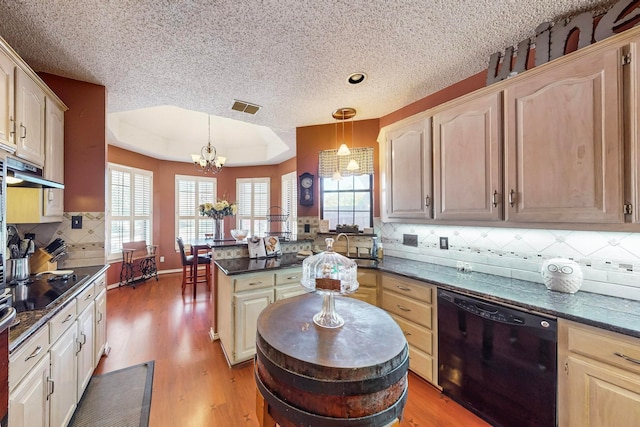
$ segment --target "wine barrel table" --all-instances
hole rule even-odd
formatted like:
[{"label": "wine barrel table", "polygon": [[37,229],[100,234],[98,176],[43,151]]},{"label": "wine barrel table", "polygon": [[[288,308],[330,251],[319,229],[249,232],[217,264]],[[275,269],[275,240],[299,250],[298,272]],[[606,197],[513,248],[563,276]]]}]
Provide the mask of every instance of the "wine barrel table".
[{"label": "wine barrel table", "polygon": [[302,426],[325,427],[387,426],[396,424],[401,417],[407,397],[408,346],[402,330],[385,311],[364,302],[349,297],[337,297],[335,301],[336,310],[346,321],[341,328],[322,328],[313,323],[312,316],[322,308],[322,297],[317,294],[307,294],[277,302],[261,312],[257,324],[256,344],[257,348],[254,367],[257,390],[257,413],[261,427],[277,425],[284,427]]}]

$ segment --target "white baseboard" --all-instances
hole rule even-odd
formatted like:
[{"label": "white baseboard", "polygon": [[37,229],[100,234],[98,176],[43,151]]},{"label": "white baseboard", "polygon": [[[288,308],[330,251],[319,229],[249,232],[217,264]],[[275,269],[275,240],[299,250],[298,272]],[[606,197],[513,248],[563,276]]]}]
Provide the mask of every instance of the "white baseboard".
[{"label": "white baseboard", "polygon": [[213,342],[219,339],[219,337],[218,333],[214,332],[213,328],[211,327],[208,333],[210,338],[211,342]]}]

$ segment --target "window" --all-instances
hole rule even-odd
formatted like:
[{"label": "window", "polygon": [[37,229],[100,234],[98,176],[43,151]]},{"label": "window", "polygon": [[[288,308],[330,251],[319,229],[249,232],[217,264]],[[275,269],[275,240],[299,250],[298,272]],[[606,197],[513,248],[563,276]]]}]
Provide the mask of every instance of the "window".
[{"label": "window", "polygon": [[213,234],[214,230],[214,221],[212,218],[200,215],[198,208],[200,204],[208,202],[214,203],[216,200],[217,180],[213,178],[176,175],[175,180],[176,204],[176,214],[175,235],[182,238],[185,244],[194,239],[199,238],[205,238],[205,234]]},{"label": "window", "polygon": [[238,209],[237,220],[238,228],[249,230],[249,235],[262,237],[269,229],[266,217],[269,209],[270,178],[254,178],[246,179],[236,179],[236,189]]},{"label": "window", "polygon": [[144,241],[152,245],[152,217],[153,195],[153,172],[109,163],[108,168],[109,177],[107,198],[108,202],[107,233],[108,239],[107,246],[109,259],[116,259],[121,253],[123,243],[135,241]]},{"label": "window", "polygon": [[329,220],[330,229],[335,229],[337,224],[357,224],[361,229],[373,226],[373,215],[372,211],[373,201],[373,194],[372,189],[373,179],[373,175],[368,174],[345,177],[336,182],[330,178],[321,178],[321,218]]},{"label": "window", "polygon": [[289,216],[286,223],[282,225],[283,230],[281,231],[290,232],[290,238],[293,240],[297,239],[297,208],[298,202],[297,197],[297,176],[295,171],[281,176],[281,189],[282,199],[281,206],[284,211],[289,214]]}]

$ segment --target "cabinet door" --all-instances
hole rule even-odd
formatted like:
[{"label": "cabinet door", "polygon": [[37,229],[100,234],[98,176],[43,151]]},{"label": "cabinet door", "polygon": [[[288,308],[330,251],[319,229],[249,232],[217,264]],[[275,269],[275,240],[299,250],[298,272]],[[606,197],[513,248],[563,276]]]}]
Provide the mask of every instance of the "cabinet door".
[{"label": "cabinet door", "polygon": [[279,286],[275,288],[276,295],[275,300],[278,301],[289,298],[297,296],[304,294],[308,292],[301,284],[297,283],[293,283],[288,285]]},{"label": "cabinet door", "polygon": [[78,399],[81,397],[91,377],[95,366],[94,361],[95,346],[94,331],[94,304],[93,300],[78,317],[77,321],[78,331],[78,336],[77,338],[79,349],[77,356],[77,368],[78,372],[77,385],[77,393]]},{"label": "cabinet door", "polygon": [[50,361],[48,356],[44,356],[40,361],[11,393],[9,401],[9,427],[49,427],[49,404],[48,400],[50,388],[49,381],[49,367]]},{"label": "cabinet door", "polygon": [[[56,182],[64,183],[64,111],[60,108],[58,104],[46,97],[45,150],[45,156],[44,177]],[[48,217],[61,217],[64,212],[64,190],[60,189],[43,189],[43,216]]]},{"label": "cabinet door", "polygon": [[623,222],[621,150],[622,141],[620,116],[621,88],[620,53],[617,48],[575,58],[521,80],[505,89],[506,168],[505,205],[507,209],[506,219],[512,221],[536,222],[613,223]]},{"label": "cabinet door", "polygon": [[[570,355],[567,360],[568,382],[569,393],[559,396],[559,411],[568,411],[568,427],[584,427],[582,426],[599,427],[613,426],[620,427],[628,427],[637,426],[640,419],[640,376],[635,374],[578,356]],[[561,375],[560,382],[564,381]]]},{"label": "cabinet door", "polygon": [[385,219],[427,219],[432,217],[432,149],[430,133],[430,118],[412,123],[390,132],[385,147],[385,182],[382,187],[386,189],[384,199],[386,206],[382,207]]},{"label": "cabinet door", "polygon": [[16,75],[16,113],[17,125],[15,138],[17,146],[16,155],[39,166],[44,166],[45,148],[45,95],[41,88],[28,76],[18,68]]},{"label": "cabinet door", "polygon": [[240,293],[234,296],[235,316],[235,346],[234,357],[235,361],[240,361],[249,359],[255,355],[256,351],[256,346],[255,341],[257,329],[257,319],[262,310],[274,301],[274,293],[273,289],[264,290]]},{"label": "cabinet door", "polygon": [[0,146],[11,151],[15,151],[15,139],[14,128],[16,125],[15,121],[14,94],[16,65],[10,57],[5,53],[0,50]]},{"label": "cabinet door", "polygon": [[502,171],[501,158],[502,134],[501,93],[493,93],[455,105],[433,116],[435,218],[446,220],[500,220],[502,216]]},{"label": "cabinet door", "polygon": [[95,303],[95,342],[94,367],[98,365],[99,361],[105,350],[107,339],[107,306],[106,289],[103,289],[96,298]]},{"label": "cabinet door", "polygon": [[50,427],[63,427],[68,424],[75,410],[77,401],[77,370],[76,355],[78,347],[77,338],[77,327],[72,327],[60,337],[56,343],[50,348],[51,364],[51,378],[54,384],[54,390],[50,397]]}]

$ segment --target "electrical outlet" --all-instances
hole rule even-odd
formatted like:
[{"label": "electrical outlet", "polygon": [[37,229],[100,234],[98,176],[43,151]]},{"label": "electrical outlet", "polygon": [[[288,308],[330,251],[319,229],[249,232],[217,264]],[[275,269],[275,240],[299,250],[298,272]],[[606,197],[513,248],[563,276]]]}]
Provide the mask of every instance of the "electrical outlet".
[{"label": "electrical outlet", "polygon": [[165,262],[165,258],[164,256],[160,256],[160,261],[161,263]]},{"label": "electrical outlet", "polygon": [[418,245],[418,236],[414,234],[403,234],[403,245],[417,247]]},{"label": "electrical outlet", "polygon": [[448,250],[449,248],[448,241],[448,237],[440,237],[439,239],[439,243],[440,249]]},{"label": "electrical outlet", "polygon": [[304,224],[304,231],[305,233],[309,233],[310,231],[310,224]]}]

